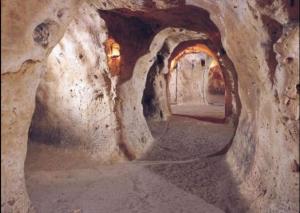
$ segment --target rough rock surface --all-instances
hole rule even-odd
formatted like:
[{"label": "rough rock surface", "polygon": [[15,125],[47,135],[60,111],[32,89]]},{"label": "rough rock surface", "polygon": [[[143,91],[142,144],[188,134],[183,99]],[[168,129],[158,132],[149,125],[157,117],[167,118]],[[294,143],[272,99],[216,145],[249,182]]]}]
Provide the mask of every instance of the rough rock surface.
[{"label": "rough rock surface", "polygon": [[[101,10],[118,9],[117,13],[129,17],[137,16],[143,19],[143,23],[150,23],[150,28],[154,29],[155,24],[160,24],[149,35],[139,51],[130,50],[132,60],[126,65],[124,75],[110,79],[112,90],[103,95],[103,103],[113,103],[102,111],[114,110],[112,118],[108,119],[111,125],[117,124],[118,133],[106,141],[101,136],[101,141],[94,140],[101,131],[88,129],[88,134],[95,133],[93,144],[101,144],[112,140],[108,150],[117,150],[113,147],[123,147],[123,154],[130,158],[141,157],[151,144],[151,135],[144,118],[141,102],[147,74],[157,55],[167,38],[172,38],[170,43],[177,44],[183,41],[196,39],[211,40],[213,51],[218,52],[219,65],[228,67],[224,75],[227,97],[225,101],[230,103],[226,109],[226,115],[233,114],[233,121],[237,126],[233,140],[223,151],[226,155],[228,165],[241,193],[249,204],[249,212],[299,212],[299,141],[299,9],[299,1],[278,0],[274,1],[249,0],[245,1],[228,0],[220,1],[197,0],[175,1],[110,1],[90,0],[85,6],[92,4]],[[79,8],[84,1],[71,1],[3,0],[1,4],[1,51],[2,55],[1,72],[1,98],[3,105],[1,109],[1,167],[3,171],[1,181],[1,211],[6,212],[27,212],[30,205],[24,182],[24,161],[26,156],[28,132],[35,106],[36,91],[43,73],[46,72],[46,61],[53,48],[66,33],[70,22],[80,15]],[[92,91],[104,83],[94,84],[84,79],[85,88],[89,90],[87,97],[79,96],[73,100],[88,100],[92,102],[92,106],[78,104],[77,106],[86,106],[87,110],[73,110],[84,114],[88,120],[92,116],[87,114],[96,112],[95,107],[99,101],[92,98]],[[93,33],[101,29],[90,29],[85,35],[91,40]],[[102,49],[87,51],[96,55],[90,57],[95,59]],[[100,76],[106,72],[101,69],[96,72],[92,69],[92,73]],[[106,26],[112,35],[117,27]],[[79,75],[86,78],[88,73],[80,73],[74,81],[80,80]],[[101,57],[99,63],[92,62],[89,65],[101,64],[106,59]],[[94,118],[88,125],[94,126],[98,118]],[[83,70],[90,71],[87,64],[82,64]],[[99,26],[100,23],[87,23],[87,26]],[[120,43],[126,50],[130,45]],[[73,131],[69,121],[66,127]],[[74,54],[79,65],[79,55]],[[184,29],[195,31],[194,35]],[[109,99],[110,94],[114,94],[113,100]],[[65,97],[70,97],[69,89]],[[143,44],[140,39],[135,41]]]},{"label": "rough rock surface", "polygon": [[27,146],[28,130],[34,110],[34,95],[38,85],[42,68],[40,63],[36,63],[32,61],[26,61],[21,67],[20,72],[9,74],[3,74],[1,77],[1,90],[2,88],[1,99],[2,103],[6,103],[1,108],[1,169],[2,173],[1,180],[1,211],[6,212],[14,212],[26,210],[30,207],[24,179],[24,163],[26,156]]},{"label": "rough rock surface", "polygon": [[31,127],[31,136],[34,138],[48,138],[48,143],[58,143],[62,145],[77,148],[82,148],[89,152],[94,157],[102,158],[104,160],[117,161],[123,158],[122,153],[119,149],[118,144],[120,133],[119,124],[116,116],[113,112],[116,93],[115,79],[110,72],[106,62],[106,55],[104,49],[104,43],[107,39],[107,31],[105,23],[100,17],[95,8],[84,3],[78,12],[77,16],[69,25],[64,36],[50,54],[47,61],[47,69],[38,88],[37,95],[37,105],[36,110]]},{"label": "rough rock surface", "polygon": [[[268,61],[267,48],[275,48],[268,33],[268,26],[265,26],[260,13],[254,9],[252,4],[254,1],[234,3],[233,1],[227,1],[223,3],[223,7],[215,7],[216,11],[212,11],[211,17],[219,28],[221,32],[223,40],[223,44],[228,54],[232,60],[238,73],[239,89],[239,95],[241,100],[242,108],[236,133],[232,146],[229,151],[228,156],[228,162],[232,169],[234,175],[243,183],[241,188],[244,192],[248,190],[253,191],[252,195],[256,198],[250,207],[258,211],[265,212],[269,207],[271,211],[278,211],[297,212],[299,209],[299,173],[292,172],[291,165],[295,159],[299,159],[299,144],[297,139],[299,136],[298,121],[293,122],[291,116],[286,120],[292,123],[292,128],[285,125],[278,100],[282,99],[284,95],[277,92],[279,84],[275,83],[272,87],[272,80],[269,76],[270,68],[267,62]],[[281,57],[286,58],[292,53],[298,56],[299,52],[299,39],[295,37],[288,39],[285,34],[289,35],[290,33],[298,31],[297,26],[289,28],[291,20],[286,19],[280,23],[283,25],[283,31],[288,31],[281,35],[279,40],[275,42],[281,43],[280,40],[297,40],[297,44],[281,53]],[[292,67],[294,76],[288,75],[276,81],[291,81],[288,79],[293,79],[299,83],[299,68]],[[292,91],[298,106],[299,106],[299,96],[296,92],[296,83],[292,86],[285,84],[284,89],[290,87]],[[275,75],[282,66],[283,62],[279,60],[276,68]],[[286,144],[287,140],[291,142],[292,149]],[[288,10],[284,10],[283,15],[288,16]],[[238,19],[243,20],[240,24],[235,24]],[[284,69],[283,73],[291,73],[288,69]],[[241,23],[249,23],[247,26]],[[207,8],[212,5],[206,4]],[[297,58],[295,64],[299,63]],[[288,129],[294,129],[295,131],[291,131]],[[216,14],[224,14],[221,16]]]}]

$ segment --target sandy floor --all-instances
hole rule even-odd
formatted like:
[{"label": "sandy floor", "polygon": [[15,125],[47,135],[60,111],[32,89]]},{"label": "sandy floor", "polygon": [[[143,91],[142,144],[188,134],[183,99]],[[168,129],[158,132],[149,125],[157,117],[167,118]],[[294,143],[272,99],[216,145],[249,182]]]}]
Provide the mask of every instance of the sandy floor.
[{"label": "sandy floor", "polygon": [[207,105],[187,104],[185,105],[171,105],[171,108],[172,114],[183,115],[193,116],[202,117],[220,118],[224,118],[225,115],[224,106]]},{"label": "sandy floor", "polygon": [[225,96],[217,95],[210,95],[210,104],[206,105],[197,102],[184,104],[174,104],[170,105],[172,113],[172,114],[183,115],[199,117],[204,117],[217,118],[219,119],[224,118],[225,114],[224,97]]},{"label": "sandy floor", "polygon": [[151,150],[141,160],[115,165],[102,165],[91,161],[79,151],[70,151],[50,145],[40,144],[34,142],[30,143],[26,165],[26,181],[29,194],[38,213],[65,213],[72,212],[80,213],[189,213],[244,212],[243,202],[223,156],[208,158],[204,157],[221,149],[231,139],[234,129],[229,125],[208,123],[189,118],[173,116],[169,122],[162,122],[148,123],[156,140]]}]

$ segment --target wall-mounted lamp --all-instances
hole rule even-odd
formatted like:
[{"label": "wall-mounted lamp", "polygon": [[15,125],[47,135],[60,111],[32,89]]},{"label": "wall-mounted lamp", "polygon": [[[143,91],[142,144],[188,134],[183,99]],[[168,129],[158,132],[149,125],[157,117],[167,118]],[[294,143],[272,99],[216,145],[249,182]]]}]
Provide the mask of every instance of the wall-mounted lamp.
[{"label": "wall-mounted lamp", "polygon": [[115,75],[119,75],[121,71],[121,49],[119,43],[118,43],[112,38],[110,37],[106,40],[105,45],[105,50],[106,52],[108,65],[109,69],[113,76]]},{"label": "wall-mounted lamp", "polygon": [[111,46],[111,52],[110,57],[113,58],[120,57],[120,45],[117,43],[113,43]]}]

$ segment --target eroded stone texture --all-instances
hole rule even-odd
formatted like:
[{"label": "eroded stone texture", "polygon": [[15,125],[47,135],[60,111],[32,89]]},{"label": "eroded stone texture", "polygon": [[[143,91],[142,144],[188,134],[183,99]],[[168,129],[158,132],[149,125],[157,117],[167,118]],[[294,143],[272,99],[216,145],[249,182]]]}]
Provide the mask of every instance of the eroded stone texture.
[{"label": "eroded stone texture", "polygon": [[25,60],[44,60],[53,48],[62,37],[65,31],[67,26],[73,18],[82,2],[82,0],[71,0],[63,1],[57,0],[45,2],[37,0],[23,1],[13,0],[15,1],[5,1],[1,1],[1,43],[2,41],[1,50],[3,63],[1,63],[1,73],[12,72],[17,72]]},{"label": "eroded stone texture", "polygon": [[[26,155],[28,131],[35,105],[35,95],[39,82],[43,64],[46,57],[51,49],[63,35],[66,26],[71,20],[81,1],[53,1],[46,3],[39,1],[1,1],[1,57],[2,61],[1,66],[1,87],[2,91],[1,96],[2,103],[6,103],[1,108],[1,170],[3,171],[1,181],[1,211],[6,212],[25,212],[29,209],[30,203],[27,194],[24,179],[24,163]],[[60,15],[57,16],[58,11]]]},{"label": "eroded stone texture", "polygon": [[87,151],[94,157],[100,158],[104,161],[110,160],[113,161],[123,157],[119,150],[118,143],[120,132],[117,119],[114,113],[114,106],[115,86],[106,62],[106,57],[104,44],[107,39],[106,28],[104,21],[100,18],[95,8],[91,7],[84,3],[80,9],[78,15],[70,24],[63,38],[53,50],[48,58],[47,65],[47,70],[40,84],[37,94],[37,107],[31,128],[32,132],[32,138],[53,143],[57,143],[63,146],[75,146],[81,147]]},{"label": "eroded stone texture", "polygon": [[[287,1],[283,0],[269,1],[250,0],[246,1],[226,0],[222,1],[186,0],[185,4],[194,6],[183,6],[184,1],[152,1],[148,3],[144,1],[93,1],[97,8],[102,10],[120,8],[113,15],[127,16],[130,20],[134,15],[132,11],[140,10],[138,17],[145,23],[158,24],[153,32],[147,31],[140,35],[148,35],[144,45],[135,52],[126,45],[126,36],[118,42],[130,51],[129,58],[133,59],[125,66],[124,74],[110,78],[107,71],[100,69],[106,57],[96,60],[99,55],[98,49],[93,49],[95,44],[101,46],[97,36],[92,36],[98,29],[84,28],[88,31],[81,35],[92,42],[82,43],[93,48],[84,53],[95,53],[95,55],[76,54],[72,55],[75,63],[88,73],[82,72],[76,78],[68,75],[67,80],[80,81],[80,77],[85,78],[82,82],[85,87],[66,91],[66,100],[89,101],[75,105],[85,107],[77,110],[66,107],[67,114],[84,115],[79,124],[87,124],[89,128],[85,127],[87,137],[92,137],[95,145],[98,136],[103,134],[102,130],[92,130],[100,123],[92,117],[104,112],[114,111],[113,117],[107,120],[119,130],[109,141],[113,141],[106,149],[112,151],[116,147],[123,147],[125,143],[127,152],[139,157],[146,151],[151,140],[151,136],[144,118],[141,102],[147,74],[154,61],[148,62],[155,58],[166,39],[176,35],[173,44],[186,40],[197,39],[189,34],[185,37],[178,36],[181,30],[168,29],[161,31],[165,27],[178,27],[205,33],[209,36],[220,56],[221,66],[225,65],[232,71],[224,75],[225,84],[229,85],[234,113],[239,119],[234,139],[227,155],[227,162],[243,195],[249,203],[250,212],[299,212],[299,168],[299,147],[299,93],[296,88],[299,87],[299,26],[299,18],[298,1]],[[1,210],[5,212],[25,212],[30,208],[24,182],[24,162],[26,154],[27,135],[34,109],[35,92],[39,82],[42,65],[52,49],[65,33],[69,37],[73,30],[66,31],[68,23],[76,16],[81,1],[15,1],[1,1],[2,12],[1,17],[2,62],[1,67],[3,93],[1,97],[3,105],[1,109],[1,169],[3,169],[1,184]],[[85,14],[86,26],[99,26],[99,23],[91,23],[96,16],[88,18],[90,14]],[[48,73],[45,77],[61,84],[65,81]],[[93,93],[104,85],[110,85],[110,89],[102,93]],[[79,48],[74,40],[64,46],[66,53],[69,47]],[[73,126],[70,119],[67,125],[68,131],[74,131]],[[52,65],[59,63],[55,57],[49,57]],[[79,71],[78,67],[68,67],[73,71]],[[87,90],[87,97],[78,93]],[[215,25],[210,23],[208,15],[207,10]],[[107,29],[121,29],[117,25]],[[72,25],[80,25],[82,19]],[[239,95],[241,102],[241,108],[237,100]],[[101,108],[106,103],[111,106]],[[144,41],[136,39],[133,43]],[[78,94],[78,98],[70,98]],[[94,59],[89,63],[85,60]],[[111,35],[116,35],[110,30]],[[55,97],[49,96],[50,100]],[[220,35],[224,49],[221,44]]]},{"label": "eroded stone texture", "polygon": [[[196,3],[196,0],[189,3],[201,5],[211,11],[211,17],[221,31],[223,44],[227,53],[232,60],[238,73],[239,87],[239,93],[241,100],[242,108],[240,116],[239,123],[233,143],[228,155],[228,162],[238,180],[244,181],[242,191],[246,197],[255,202],[251,205],[251,209],[260,209],[258,211],[264,212],[269,208],[273,211],[279,211],[296,212],[299,210],[298,195],[296,192],[299,188],[298,177],[300,175],[292,172],[289,165],[292,158],[298,158],[298,145],[296,138],[289,137],[289,129],[283,123],[280,118],[282,116],[277,99],[282,99],[281,95],[274,92],[276,86],[272,86],[272,82],[269,76],[270,68],[268,65],[268,58],[266,54],[266,49],[273,46],[268,30],[264,25],[262,19],[261,13],[245,2],[224,1],[220,5],[212,7],[211,3]],[[297,80],[299,71],[295,66],[294,69],[295,74],[292,76],[285,77],[286,80],[292,78]],[[287,141],[291,143],[295,152],[288,148]],[[253,191],[252,198],[250,194],[247,190]],[[299,130],[296,130],[295,135],[299,134]],[[288,14],[281,14],[287,18]]]},{"label": "eroded stone texture", "polygon": [[41,74],[43,67],[41,63],[29,60],[22,65],[20,70],[16,73],[9,73],[1,75],[1,88],[3,92],[1,92],[1,102],[6,103],[1,106],[1,169],[1,212],[26,212],[30,204],[26,189],[24,177],[24,163],[26,156],[28,131],[35,105],[34,103],[35,95],[34,95],[39,83]]}]

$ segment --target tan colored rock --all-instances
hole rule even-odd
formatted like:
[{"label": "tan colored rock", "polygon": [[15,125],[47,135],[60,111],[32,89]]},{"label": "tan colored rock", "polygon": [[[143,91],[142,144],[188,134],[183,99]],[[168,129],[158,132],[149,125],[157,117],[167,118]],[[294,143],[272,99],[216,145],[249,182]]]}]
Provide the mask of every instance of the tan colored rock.
[{"label": "tan colored rock", "polygon": [[24,164],[26,156],[28,131],[35,105],[35,92],[38,86],[42,69],[44,69],[41,63],[29,60],[22,65],[19,72],[2,74],[1,79],[1,88],[3,92],[1,95],[1,102],[4,103],[1,108],[1,169],[2,173],[1,178],[1,212],[16,212],[20,210],[24,212],[28,209],[30,204],[26,189],[24,177]]},{"label": "tan colored rock", "polygon": [[[2,104],[1,113],[1,168],[3,172],[1,180],[1,212],[27,212],[30,205],[24,181],[24,163],[26,155],[28,132],[34,110],[36,93],[41,77],[41,73],[45,73],[37,96],[49,109],[45,120],[34,121],[49,125],[66,115],[71,119],[59,124],[66,134],[84,136],[78,143],[90,146],[90,150],[95,150],[95,155],[107,160],[113,156],[123,159],[124,154],[129,158],[139,158],[150,148],[152,138],[143,114],[141,101],[148,71],[166,41],[171,52],[179,42],[211,36],[219,49],[223,44],[224,50],[218,49],[221,65],[228,68],[224,76],[227,94],[231,95],[226,99],[228,116],[232,112],[234,122],[238,116],[236,132],[226,157],[228,165],[244,198],[251,204],[249,212],[299,212],[299,172],[291,171],[291,164],[295,159],[299,159],[299,95],[295,86],[299,84],[299,34],[297,2],[293,5],[288,5],[282,0],[273,1],[269,4],[256,0],[243,1],[227,0],[222,1],[192,0],[185,1],[186,6],[180,1],[152,1],[146,5],[145,1],[88,1],[98,8],[104,9],[127,8],[120,18],[135,16],[134,11],[141,10],[146,22],[155,18],[159,19],[161,26],[147,36],[147,42],[138,49],[131,49],[132,45],[141,44],[145,36],[131,42],[126,36],[120,41],[122,55],[122,48],[128,51],[125,58],[130,59],[121,69],[120,75],[110,76],[107,69],[104,47],[98,49],[107,37],[103,22],[94,11],[86,9],[93,6],[86,3],[78,10],[84,1],[43,1],[27,0],[1,1],[2,10],[1,47],[2,58],[1,71]],[[202,10],[204,19],[195,18],[200,12],[197,7],[207,10],[216,26],[211,24]],[[180,27],[176,28],[167,28],[176,21]],[[104,122],[99,122],[104,113],[109,115]],[[80,82],[80,86],[70,92],[76,82]],[[220,32],[222,43],[218,40],[217,27]],[[108,30],[116,33],[120,26]],[[59,59],[61,52],[68,54]],[[58,60],[64,65],[59,69]],[[46,73],[46,62],[48,58],[47,67],[50,71]],[[190,13],[193,18],[185,19]],[[42,124],[38,127],[47,131]],[[189,31],[179,29],[189,27]],[[75,75],[67,71],[79,72]],[[93,149],[99,145],[99,149]]]},{"label": "tan colored rock", "polygon": [[106,62],[106,56],[104,44],[107,39],[107,31],[105,23],[100,17],[95,8],[84,3],[80,9],[77,16],[70,24],[66,31],[65,35],[52,51],[47,60],[47,69],[37,91],[37,106],[32,125],[32,137],[41,140],[48,140],[50,142],[85,150],[95,158],[105,161],[117,161],[125,158],[119,150],[118,144],[119,130],[117,118],[114,111],[114,87],[113,80]]},{"label": "tan colored rock", "polygon": [[[73,18],[76,13],[78,8],[83,1],[79,0],[71,1],[73,0],[63,1],[50,1],[46,3],[38,0],[32,0],[24,2],[16,0],[12,1],[5,1],[7,0],[1,2],[1,33],[2,35],[1,40],[2,44],[1,47],[2,59],[6,62],[1,64],[1,73],[12,72],[17,72],[25,60],[37,60],[41,61],[45,59],[51,51],[51,50],[63,36],[67,26]],[[43,39],[44,45],[39,40]],[[41,38],[38,39],[39,35],[39,33]]]}]

